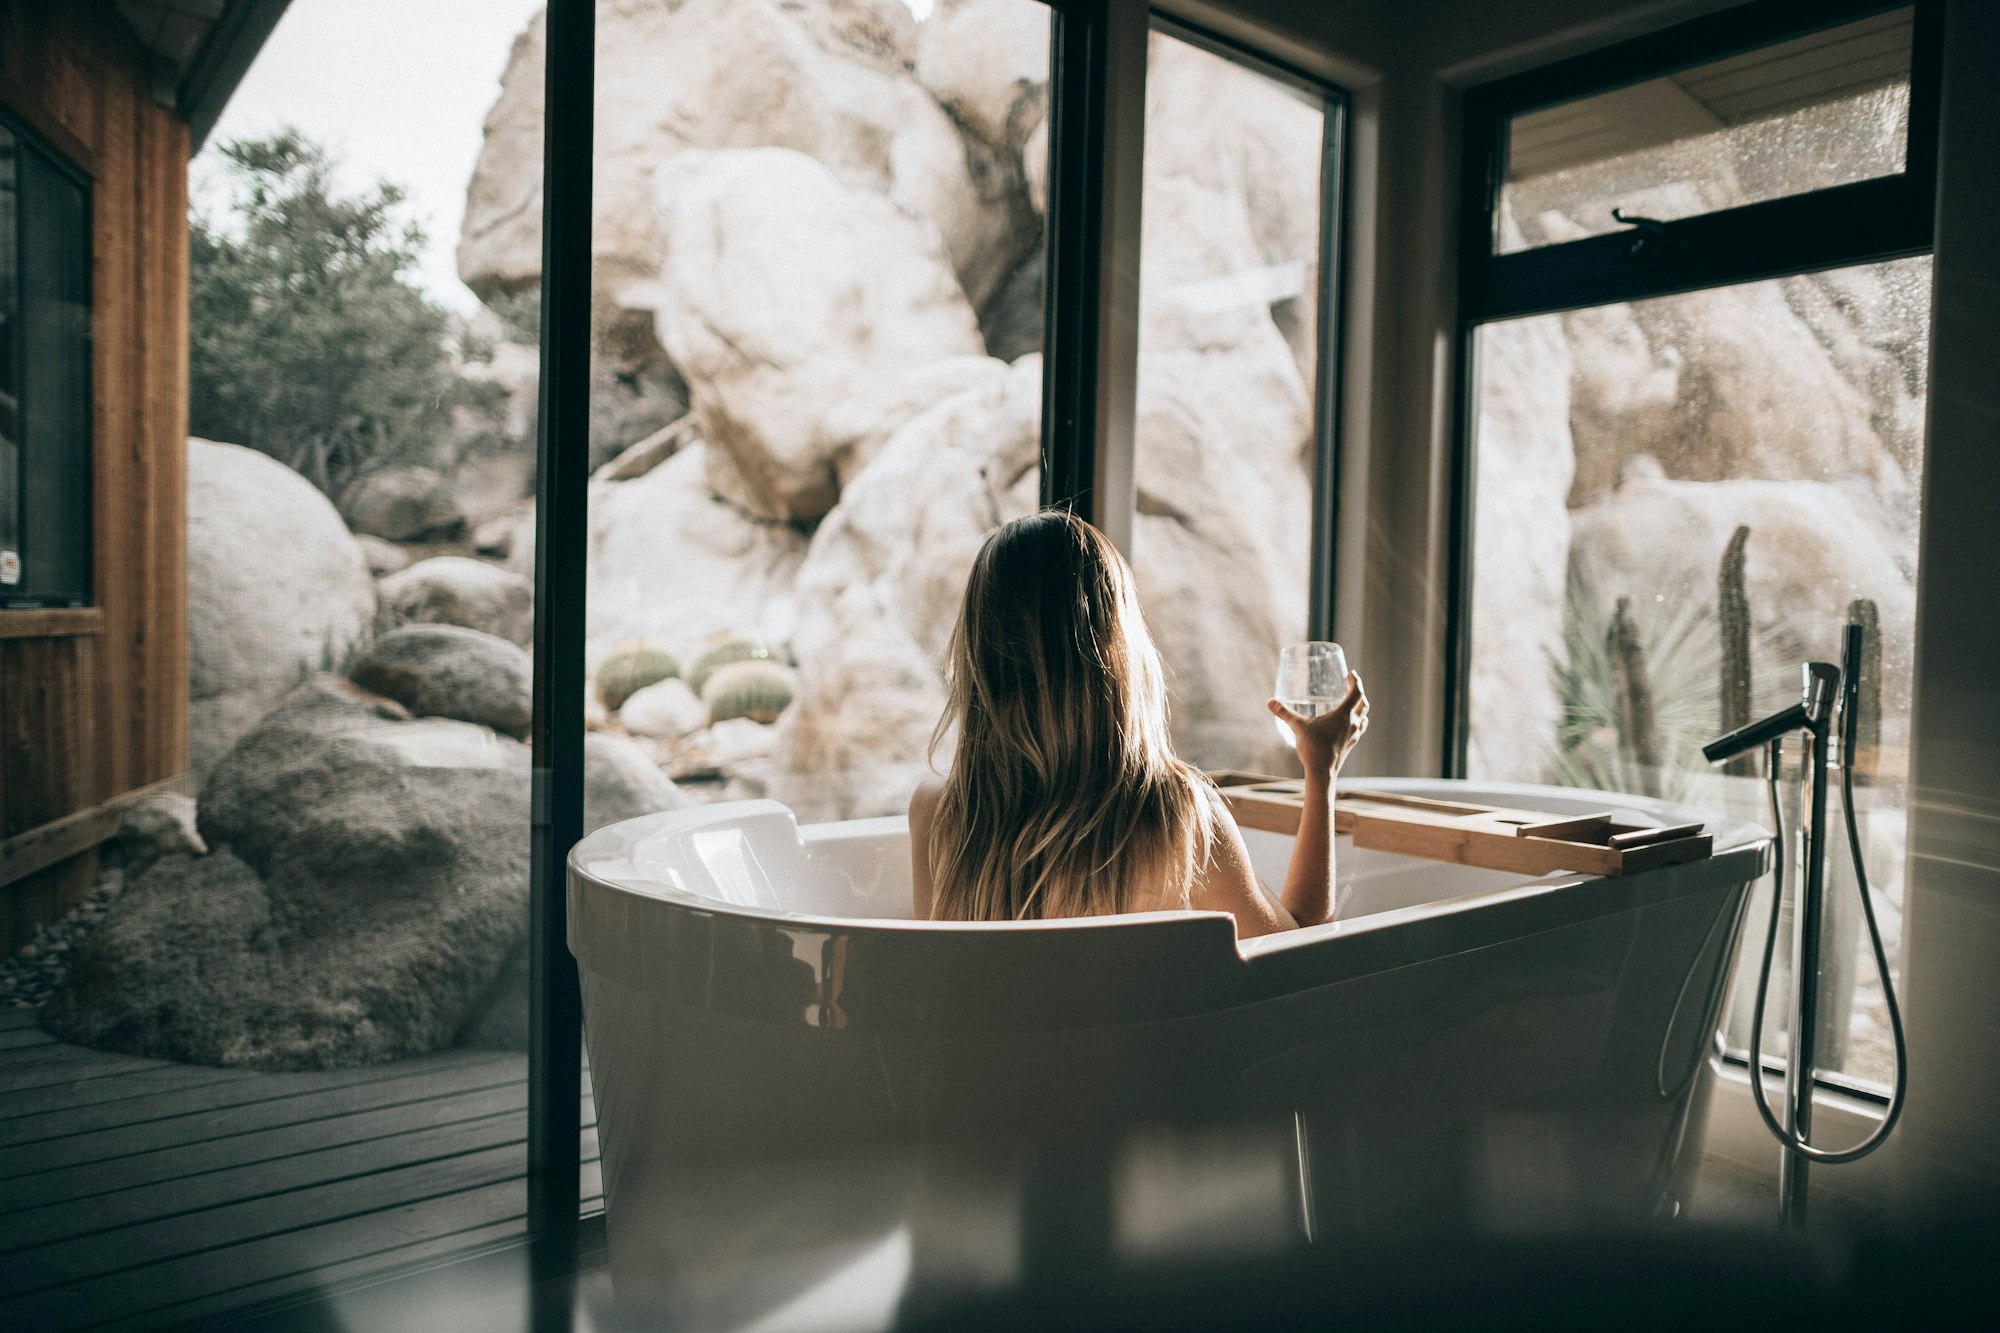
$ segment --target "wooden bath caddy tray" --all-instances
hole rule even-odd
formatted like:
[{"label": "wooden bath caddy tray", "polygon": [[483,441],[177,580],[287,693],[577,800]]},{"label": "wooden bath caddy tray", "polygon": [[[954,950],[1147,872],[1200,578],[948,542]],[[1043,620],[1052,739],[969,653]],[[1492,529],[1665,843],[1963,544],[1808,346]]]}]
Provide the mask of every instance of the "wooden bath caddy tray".
[{"label": "wooden bath caddy tray", "polygon": [[[1351,836],[1355,847],[1508,872],[1538,876],[1564,870],[1611,876],[1706,858],[1712,854],[1712,838],[1699,823],[1660,827],[1617,823],[1609,811],[1575,815],[1442,801],[1397,793],[1341,788],[1335,804],[1335,832]],[[1226,771],[1210,774],[1240,826],[1289,835],[1296,834],[1302,805],[1303,781]]]}]

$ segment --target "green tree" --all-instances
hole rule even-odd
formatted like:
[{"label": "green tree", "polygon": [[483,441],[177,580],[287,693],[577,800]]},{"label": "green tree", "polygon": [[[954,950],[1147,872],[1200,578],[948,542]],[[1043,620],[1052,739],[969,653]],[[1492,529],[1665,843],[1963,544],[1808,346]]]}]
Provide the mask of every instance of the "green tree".
[{"label": "green tree", "polygon": [[267,138],[222,144],[232,195],[227,220],[191,216],[190,421],[194,434],[257,448],[287,464],[334,497],[356,478],[389,463],[433,461],[447,433],[459,386],[448,348],[449,316],[407,279],[425,239],[420,227],[396,218],[405,195],[387,182],[356,195],[336,195],[331,179],[332,161],[325,149],[289,129]]}]

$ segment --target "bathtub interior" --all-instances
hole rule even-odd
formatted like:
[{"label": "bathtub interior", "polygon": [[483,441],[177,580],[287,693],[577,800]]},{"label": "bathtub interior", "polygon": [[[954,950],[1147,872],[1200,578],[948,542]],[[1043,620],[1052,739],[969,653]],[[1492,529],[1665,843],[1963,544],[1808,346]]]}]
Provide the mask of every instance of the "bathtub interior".
[{"label": "bathtub interior", "polygon": [[[903,816],[799,826],[784,805],[764,801],[735,803],[726,819],[691,820],[669,817],[658,827],[637,833],[620,857],[594,867],[601,876],[644,892],[649,884],[763,914],[904,921],[913,919],[907,823]],[[1355,847],[1344,836],[1337,841],[1336,919],[1349,920],[1534,883],[1534,877],[1445,864]],[[1559,814],[1609,809],[1621,821],[1650,825],[1676,813],[1624,804],[1592,793],[1452,788],[1452,799],[1525,805]],[[1293,839],[1257,830],[1245,830],[1245,840],[1258,878],[1273,889],[1283,884]],[[1396,788],[1423,794],[1423,786],[1399,782]]]}]

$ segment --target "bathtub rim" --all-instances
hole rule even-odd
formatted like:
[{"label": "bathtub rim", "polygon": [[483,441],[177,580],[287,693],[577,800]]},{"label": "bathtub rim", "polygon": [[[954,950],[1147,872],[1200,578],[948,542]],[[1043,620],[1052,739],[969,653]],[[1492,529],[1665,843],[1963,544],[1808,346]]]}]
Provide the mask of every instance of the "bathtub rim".
[{"label": "bathtub rim", "polygon": [[[727,802],[648,815],[609,826],[580,841],[567,859],[568,946],[581,965],[590,966],[578,938],[591,914],[579,900],[592,886],[656,905],[659,909],[795,932],[837,935],[974,936],[996,944],[1045,932],[1103,932],[1148,925],[1173,932],[1182,945],[1207,954],[1255,992],[1309,989],[1585,923],[1696,893],[1749,885],[1769,870],[1773,853],[1772,835],[1757,825],[1662,800],[1565,788],[1429,779],[1371,779],[1369,785],[1392,790],[1453,790],[1575,802],[1591,796],[1667,823],[1698,815],[1716,839],[1717,850],[1708,858],[1614,878],[1567,870],[1442,899],[1239,941],[1230,914],[1210,911],[1162,911],[1044,921],[959,922],[766,910],[705,897],[654,879],[610,880],[585,863],[620,859],[639,839],[681,824],[691,828],[725,821],[729,813],[793,813],[776,801]],[[904,822],[898,815],[793,828],[809,850],[814,838],[809,830]]]}]

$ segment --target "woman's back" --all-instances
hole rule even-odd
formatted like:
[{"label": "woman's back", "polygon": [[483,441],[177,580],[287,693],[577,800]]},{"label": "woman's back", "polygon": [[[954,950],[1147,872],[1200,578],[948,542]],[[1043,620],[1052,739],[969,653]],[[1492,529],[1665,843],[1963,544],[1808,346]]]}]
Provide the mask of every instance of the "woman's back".
[{"label": "woman's back", "polygon": [[[1310,723],[1272,703],[1300,738],[1310,796],[1293,865],[1282,906],[1260,888],[1235,823],[1208,780],[1172,752],[1164,672],[1139,610],[1130,568],[1102,533],[1068,513],[1048,511],[1006,524],[991,535],[974,562],[948,655],[949,700],[933,743],[955,732],[954,756],[944,779],[921,787],[910,803],[914,895],[918,914],[938,920],[997,920],[1066,917],[1194,907],[1230,911],[1245,936],[1298,924],[1295,896],[1312,922],[1327,919],[1331,897],[1331,771],[1366,719],[1357,679],[1342,705]],[[1317,780],[1326,810],[1316,823],[1310,797]]]}]

